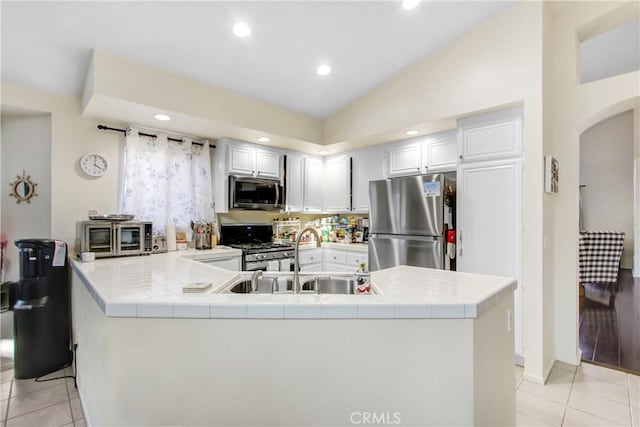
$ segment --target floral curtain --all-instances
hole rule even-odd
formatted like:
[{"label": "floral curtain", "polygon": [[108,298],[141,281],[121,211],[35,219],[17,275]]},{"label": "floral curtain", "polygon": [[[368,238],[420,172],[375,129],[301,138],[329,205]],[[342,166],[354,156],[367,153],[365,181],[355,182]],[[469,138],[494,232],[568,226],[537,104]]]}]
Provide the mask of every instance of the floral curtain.
[{"label": "floral curtain", "polygon": [[120,212],[134,214],[137,220],[153,221],[154,234],[163,234],[165,225],[172,224],[190,234],[190,222],[198,220],[214,221],[210,152],[209,144],[195,145],[192,140],[182,137],[183,142],[170,141],[166,135],[158,134],[156,138],[140,136],[138,130],[129,128],[126,135],[122,173],[122,190],[120,202]]}]

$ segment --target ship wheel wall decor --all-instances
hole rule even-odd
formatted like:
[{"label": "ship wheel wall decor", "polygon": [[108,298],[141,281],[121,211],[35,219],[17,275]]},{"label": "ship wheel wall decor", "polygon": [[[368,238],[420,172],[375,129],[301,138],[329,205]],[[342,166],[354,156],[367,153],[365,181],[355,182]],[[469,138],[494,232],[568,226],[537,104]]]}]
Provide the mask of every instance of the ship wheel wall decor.
[{"label": "ship wheel wall decor", "polygon": [[30,203],[32,197],[37,196],[36,189],[38,184],[31,181],[30,175],[26,175],[24,169],[22,176],[16,174],[16,181],[9,183],[11,190],[10,195],[16,198],[18,204],[22,202]]}]

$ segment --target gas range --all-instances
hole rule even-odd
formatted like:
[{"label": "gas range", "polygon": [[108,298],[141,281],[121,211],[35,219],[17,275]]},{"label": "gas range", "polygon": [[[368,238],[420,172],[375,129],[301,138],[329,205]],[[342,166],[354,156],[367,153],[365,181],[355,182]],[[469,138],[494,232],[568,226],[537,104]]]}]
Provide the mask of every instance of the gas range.
[{"label": "gas range", "polygon": [[246,262],[269,260],[277,260],[285,258],[290,258],[294,256],[294,249],[292,245],[272,243],[243,243],[239,244],[229,244],[228,246],[242,250],[245,258]]},{"label": "gas range", "polygon": [[247,271],[256,270],[285,271],[291,271],[294,254],[294,248],[292,245],[276,243],[272,242],[273,229],[271,224],[221,224],[221,244],[243,250],[243,270]]}]

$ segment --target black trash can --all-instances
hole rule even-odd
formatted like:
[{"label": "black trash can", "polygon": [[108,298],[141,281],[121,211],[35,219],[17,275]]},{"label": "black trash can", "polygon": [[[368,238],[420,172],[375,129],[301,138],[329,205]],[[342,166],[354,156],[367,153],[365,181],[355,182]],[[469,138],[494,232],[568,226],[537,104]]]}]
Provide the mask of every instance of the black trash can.
[{"label": "black trash can", "polygon": [[17,286],[17,301],[13,308],[14,318],[14,372],[16,380],[38,377],[56,371],[72,361],[73,354],[70,348],[70,278],[66,243],[49,239],[22,239],[15,242],[20,251],[20,279]]}]

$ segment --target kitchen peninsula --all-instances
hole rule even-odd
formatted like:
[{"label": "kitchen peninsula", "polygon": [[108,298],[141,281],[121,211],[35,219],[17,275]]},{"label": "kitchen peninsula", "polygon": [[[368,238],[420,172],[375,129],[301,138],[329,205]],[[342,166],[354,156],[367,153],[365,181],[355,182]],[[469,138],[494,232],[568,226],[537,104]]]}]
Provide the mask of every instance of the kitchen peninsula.
[{"label": "kitchen peninsula", "polygon": [[[366,413],[403,425],[513,425],[515,421],[514,359],[512,322],[514,279],[401,266],[372,273],[376,295],[282,294],[233,294],[221,292],[247,274],[198,263],[178,252],[140,257],[107,259],[85,263],[73,261],[73,318],[77,357],[78,387],[88,424],[97,425],[351,425]],[[213,290],[205,294],[182,294],[182,285],[204,281],[212,282]],[[220,257],[230,253],[217,248]]]}]

